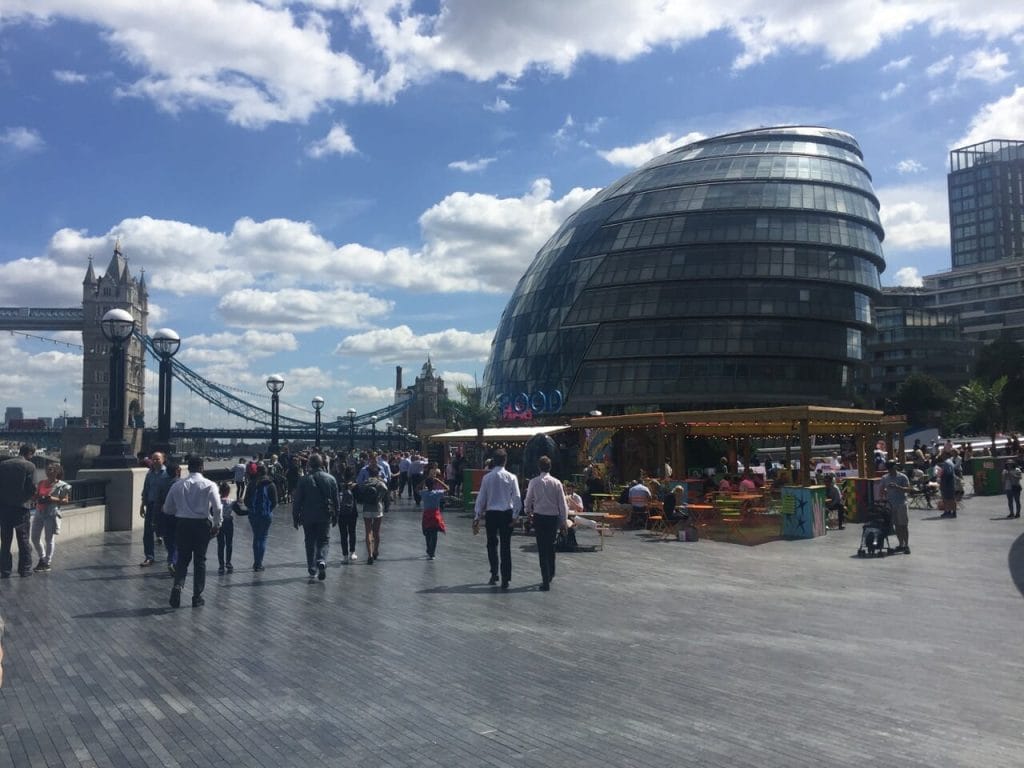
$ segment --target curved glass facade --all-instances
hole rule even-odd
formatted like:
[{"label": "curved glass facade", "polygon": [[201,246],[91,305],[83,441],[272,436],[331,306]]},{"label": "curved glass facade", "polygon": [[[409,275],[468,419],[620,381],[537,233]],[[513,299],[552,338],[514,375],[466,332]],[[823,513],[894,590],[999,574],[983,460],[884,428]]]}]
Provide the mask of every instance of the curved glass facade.
[{"label": "curved glass facade", "polygon": [[759,129],[713,138],[670,151],[604,189],[569,218],[540,251],[516,287],[499,324],[484,377],[485,391],[507,403],[561,403],[564,413],[619,412],[632,407],[664,409],[793,404],[849,405],[852,400],[852,368],[861,364],[863,334],[872,327],[872,301],[880,294],[879,276],[884,267],[879,207],[856,140],[840,131],[812,126]]}]

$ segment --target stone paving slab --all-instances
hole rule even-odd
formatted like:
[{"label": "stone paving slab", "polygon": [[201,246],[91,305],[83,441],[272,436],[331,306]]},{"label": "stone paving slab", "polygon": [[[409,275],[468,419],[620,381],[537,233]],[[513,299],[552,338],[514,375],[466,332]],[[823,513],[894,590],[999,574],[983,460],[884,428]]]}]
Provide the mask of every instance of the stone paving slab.
[{"label": "stone paving slab", "polygon": [[531,540],[516,536],[512,590],[488,588],[483,536],[472,537],[467,516],[451,511],[435,562],[425,561],[417,511],[403,501],[385,518],[380,561],[339,564],[336,533],[326,582],[307,585],[300,534],[287,525],[287,509],[274,522],[265,573],[252,574],[247,523],[237,526],[234,575],[209,574],[204,608],[167,608],[170,578],[158,569],[143,569],[140,534],[109,533],[59,545],[53,573],[0,582],[0,611],[6,621],[4,686],[0,689],[0,766],[474,766],[866,766],[1024,766],[1024,664],[1020,648],[1024,630],[1024,523],[1005,520],[1002,497],[973,498],[955,522],[916,512],[911,519],[912,555],[858,560],[859,525],[818,540],[747,545],[665,542],[632,532],[609,537],[604,552],[561,554],[551,593],[537,592],[539,573]]}]

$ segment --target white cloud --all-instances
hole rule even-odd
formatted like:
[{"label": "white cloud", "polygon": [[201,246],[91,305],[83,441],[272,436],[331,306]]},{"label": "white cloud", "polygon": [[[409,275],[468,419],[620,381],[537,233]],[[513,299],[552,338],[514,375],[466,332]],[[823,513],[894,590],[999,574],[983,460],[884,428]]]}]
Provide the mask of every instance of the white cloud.
[{"label": "white cloud", "polygon": [[452,371],[442,371],[440,375],[449,391],[449,395],[454,398],[459,397],[455,388],[460,384],[468,388],[472,388],[480,386],[480,382],[479,377],[474,374]]},{"label": "white cloud", "polygon": [[358,152],[353,140],[342,123],[335,123],[326,136],[308,146],[306,151],[309,156],[318,159],[331,154],[336,154],[342,156]]},{"label": "white cloud", "polygon": [[497,96],[493,103],[484,105],[484,110],[496,113],[503,113],[508,112],[511,108],[510,103],[506,100]]},{"label": "white cloud", "polygon": [[85,74],[80,73],[70,70],[54,70],[53,73],[54,78],[59,82],[67,84],[78,84],[87,82],[88,78]]},{"label": "white cloud", "polygon": [[219,301],[218,308],[225,322],[230,326],[263,329],[293,329],[301,331],[311,331],[326,327],[353,328],[366,327],[373,318],[384,316],[391,312],[393,305],[390,301],[345,289],[321,290],[290,288],[274,291],[243,289],[230,291]]},{"label": "white cloud", "polygon": [[906,69],[913,59],[912,54],[898,59],[892,60],[882,67],[882,72],[900,71]]},{"label": "white cloud", "polygon": [[880,95],[881,100],[886,101],[896,97],[903,93],[906,89],[906,85],[904,82],[900,82],[892,88],[888,90],[881,92]]},{"label": "white cloud", "polygon": [[614,148],[610,150],[598,151],[598,155],[613,165],[631,168],[639,167],[648,161],[674,148],[702,140],[707,137],[699,132],[692,132],[679,136],[675,136],[671,134],[664,134],[651,140],[634,145]]},{"label": "white cloud", "polygon": [[485,361],[489,353],[495,330],[478,333],[472,333],[451,328],[439,332],[416,334],[407,324],[392,328],[376,329],[344,338],[336,347],[335,354],[365,356],[378,363],[399,363],[410,358],[425,358],[429,355],[434,360],[441,359],[451,361],[466,360]]},{"label": "white cloud", "polygon": [[921,163],[916,160],[911,158],[907,158],[898,162],[896,165],[897,172],[901,174],[914,174],[923,172],[927,169]]},{"label": "white cloud", "polygon": [[448,164],[448,168],[468,173],[483,170],[492,163],[496,161],[496,157],[485,157],[470,161],[466,160],[453,161]]},{"label": "white cloud", "polygon": [[977,80],[988,83],[997,83],[1009,77],[1012,73],[1007,67],[1009,63],[1009,58],[1006,53],[998,49],[990,50],[979,49],[970,53],[966,58],[957,74],[957,80]]},{"label": "white cloud", "polygon": [[199,334],[183,339],[182,345],[184,349],[208,349],[216,353],[231,350],[240,351],[249,356],[258,357],[270,356],[282,351],[294,351],[298,349],[296,337],[291,332],[269,333],[250,329],[242,333],[224,332],[213,334]]},{"label": "white cloud", "polygon": [[18,151],[25,152],[31,152],[40,150],[46,145],[39,132],[33,129],[21,126],[7,127],[0,131],[0,145],[7,145]]},{"label": "white cloud", "polygon": [[[260,305],[270,313],[289,308],[297,301],[308,305],[302,319],[313,326],[364,327],[387,310],[355,287],[417,289],[420,277],[427,269],[434,273],[433,291],[507,293],[519,275],[509,273],[509,264],[526,266],[559,225],[598,190],[575,188],[555,200],[548,179],[540,179],[520,198],[503,198],[486,194],[452,193],[424,212],[419,219],[423,244],[417,251],[399,247],[383,251],[354,243],[338,245],[320,235],[310,223],[283,219],[258,221],[245,217],[237,220],[229,232],[216,232],[188,223],[145,216],[121,221],[104,234],[93,236],[82,230],[60,229],[52,237],[44,254],[0,263],[0,302],[7,305],[71,306],[81,302],[81,281],[88,258],[97,254],[96,270],[102,271],[117,239],[130,262],[150,265],[145,277],[151,289],[181,296],[222,297],[222,309],[239,310],[240,324],[263,329],[283,326],[270,316],[257,317],[246,307]],[[272,279],[279,292],[248,289]],[[340,313],[329,302],[350,302]],[[438,262],[446,265],[442,271],[432,269]]]},{"label": "white cloud", "polygon": [[357,402],[368,403],[372,404],[371,409],[375,410],[389,404],[394,402],[394,389],[369,386],[355,386],[348,389],[347,393],[351,398]]},{"label": "white cloud", "polygon": [[1024,123],[1024,86],[1019,86],[1010,95],[984,106],[971,120],[967,133],[952,145],[957,147],[969,145],[992,139],[1019,137]]},{"label": "white cloud", "polygon": [[894,275],[894,285],[902,287],[923,287],[923,280],[918,269],[915,267],[909,266],[898,269]]},{"label": "white cloud", "polygon": [[886,234],[884,246],[887,253],[919,250],[926,248],[949,247],[948,203],[945,185],[937,181],[880,188],[875,191],[881,203],[880,217]]},{"label": "white cloud", "polygon": [[925,71],[928,77],[932,77],[933,78],[943,74],[950,69],[954,61],[954,57],[951,55],[947,55],[947,56],[935,62],[927,67]]},{"label": "white cloud", "polygon": [[[740,43],[734,68],[749,67],[784,51],[819,51],[829,62],[860,59],[912,28],[927,27],[931,33],[1010,40],[1024,29],[1024,9],[1018,0],[865,3],[860,0],[779,0],[767,5],[757,0],[719,0],[715,2],[666,2],[662,0],[576,0],[570,4],[541,1],[453,0],[425,5],[404,0],[239,0],[235,2],[126,3],[121,0],[5,0],[5,24],[62,17],[95,27],[120,58],[142,74],[122,92],[150,99],[169,111],[200,107],[223,110],[231,122],[252,127],[278,121],[301,122],[337,103],[388,102],[406,88],[446,72],[478,81],[497,80],[507,87],[533,69],[565,76],[586,56],[626,62],[659,48],[676,47],[722,32]],[[358,46],[348,39],[356,31]]]},{"label": "white cloud", "polygon": [[540,248],[566,218],[594,195],[599,190],[574,188],[558,199],[553,199],[550,180],[540,179],[533,183],[530,191],[521,198],[501,198],[483,194],[453,193],[419,217],[424,243],[420,256],[429,264],[444,264],[444,271],[433,281],[435,290],[507,293],[520,274],[510,270],[510,265],[519,265],[523,271]]}]

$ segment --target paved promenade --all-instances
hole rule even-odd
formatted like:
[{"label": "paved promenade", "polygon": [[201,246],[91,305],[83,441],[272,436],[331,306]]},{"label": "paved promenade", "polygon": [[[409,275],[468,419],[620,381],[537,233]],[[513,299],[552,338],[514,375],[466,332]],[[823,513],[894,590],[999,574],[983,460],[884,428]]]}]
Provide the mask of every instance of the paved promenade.
[{"label": "paved promenade", "polygon": [[472,537],[467,516],[452,511],[435,562],[425,561],[417,511],[403,502],[385,518],[380,561],[339,565],[336,531],[327,581],[307,585],[299,535],[280,513],[273,527],[265,572],[253,574],[247,522],[236,533],[235,573],[217,577],[214,545],[205,607],[168,609],[169,576],[157,568],[141,569],[141,532],[87,538],[58,547],[53,573],[0,581],[0,610],[6,623],[0,711],[0,766],[444,766],[722,766],[918,766],[1024,766],[1024,522],[1006,520],[1003,498],[971,498],[958,521],[911,513],[911,554],[870,561],[855,558],[859,525],[815,541],[775,542],[755,547],[709,542],[659,542],[641,533],[616,534],[602,552],[558,555],[558,574],[549,593],[538,592],[539,573],[531,540],[515,536],[513,583],[508,593],[489,587],[483,536]]}]

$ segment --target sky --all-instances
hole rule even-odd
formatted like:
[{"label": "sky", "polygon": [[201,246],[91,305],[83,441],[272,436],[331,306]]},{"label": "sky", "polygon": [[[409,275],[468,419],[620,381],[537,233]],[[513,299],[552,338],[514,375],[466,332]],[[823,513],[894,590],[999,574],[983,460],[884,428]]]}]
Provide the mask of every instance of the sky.
[{"label": "sky", "polygon": [[[481,381],[494,330],[512,290],[542,244],[591,195],[661,152],[704,137],[768,125],[809,124],[844,129],[857,137],[874,180],[886,232],[884,285],[910,285],[950,267],[946,179],[949,149],[993,138],[1024,138],[1024,5],[1017,0],[634,0],[162,0],[0,0],[0,307],[78,307],[88,258],[104,270],[117,239],[136,277],[144,268],[150,294],[149,332],[167,326],[182,335],[180,361],[210,380],[267,399],[266,376],[283,375],[282,414],[311,419],[311,397],[325,397],[325,418],[377,409],[393,401],[396,364],[409,384],[428,357],[449,385]],[[0,335],[0,407],[21,406],[28,418],[81,412],[81,334]],[[175,390],[174,419],[191,425],[233,423],[195,397]],[[156,365],[147,371],[147,418],[156,422]]]}]

